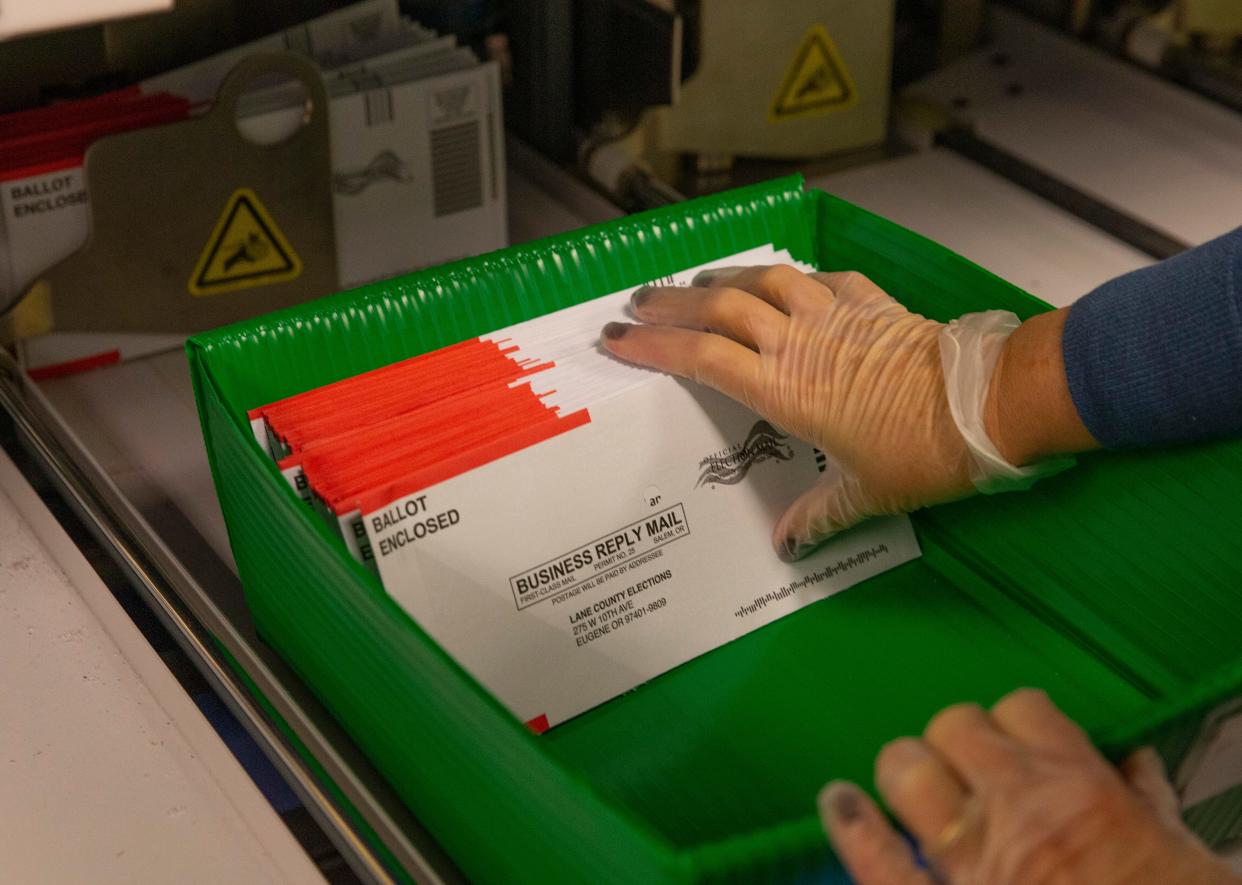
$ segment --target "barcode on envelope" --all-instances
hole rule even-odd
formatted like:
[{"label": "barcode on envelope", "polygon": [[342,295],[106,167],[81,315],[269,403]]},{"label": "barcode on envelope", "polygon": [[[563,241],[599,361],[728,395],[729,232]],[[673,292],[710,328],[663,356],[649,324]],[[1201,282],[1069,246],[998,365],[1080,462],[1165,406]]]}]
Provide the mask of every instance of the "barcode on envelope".
[{"label": "barcode on envelope", "polygon": [[434,216],[439,217],[483,206],[483,174],[480,153],[480,123],[475,120],[435,129],[431,135],[431,149]]}]

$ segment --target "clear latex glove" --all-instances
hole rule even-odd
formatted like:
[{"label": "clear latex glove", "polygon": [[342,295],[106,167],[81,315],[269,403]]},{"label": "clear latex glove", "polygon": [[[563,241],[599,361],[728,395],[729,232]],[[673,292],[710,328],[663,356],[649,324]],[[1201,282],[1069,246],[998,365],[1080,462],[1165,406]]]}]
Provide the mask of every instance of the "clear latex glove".
[{"label": "clear latex glove", "polygon": [[[618,357],[708,384],[829,454],[830,466],[817,484],[794,502],[774,527],[773,544],[784,558],[798,558],[826,538],[871,516],[900,513],[962,497],[995,478],[997,467],[973,454],[951,412],[942,363],[941,336],[948,326],[911,313],[860,273],[805,274],[786,266],[720,269],[701,274],[690,288],[641,288],[632,299],[633,314],[646,325],[611,324],[604,332],[603,345]],[[982,401],[1005,331],[966,336],[952,344],[965,384],[957,385],[979,399],[964,406],[980,420],[974,437],[982,436]],[[979,353],[985,345],[993,351],[989,359]]]},{"label": "clear latex glove", "polygon": [[1024,689],[1006,696],[989,711],[968,703],[948,708],[932,719],[921,739],[903,737],[885,746],[876,761],[876,784],[887,805],[917,841],[928,866],[922,866],[877,807],[857,786],[843,782],[830,783],[820,795],[820,814],[836,852],[858,885],[1027,885],[1210,885],[1241,882],[1181,822],[1177,797],[1166,778],[1160,758],[1150,748],[1135,752],[1116,770],[1092,747],[1086,735],[1039,691]]}]

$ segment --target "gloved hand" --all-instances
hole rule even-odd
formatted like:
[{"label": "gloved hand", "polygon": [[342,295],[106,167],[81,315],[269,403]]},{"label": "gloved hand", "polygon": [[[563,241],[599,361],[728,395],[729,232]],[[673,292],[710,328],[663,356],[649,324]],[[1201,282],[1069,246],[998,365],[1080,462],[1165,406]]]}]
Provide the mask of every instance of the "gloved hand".
[{"label": "gloved hand", "polygon": [[603,346],[620,358],[705,383],[742,402],[773,423],[827,452],[831,464],[816,486],[794,501],[774,528],[773,543],[782,558],[797,559],[826,538],[871,516],[900,513],[965,496],[997,476],[1024,476],[999,455],[981,460],[980,447],[990,447],[982,426],[982,409],[992,371],[1006,335],[1018,324],[1015,318],[997,330],[996,314],[973,314],[968,325],[950,331],[947,347],[954,362],[953,387],[967,427],[973,420],[975,445],[969,446],[951,412],[941,349],[945,325],[911,313],[860,273],[805,274],[786,266],[709,270],[695,279],[692,288],[640,288],[632,298],[633,313],[646,325],[611,324],[603,330]]},{"label": "gloved hand", "polygon": [[1043,885],[1212,885],[1241,882],[1181,823],[1176,795],[1164,775],[1160,759],[1150,748],[1131,754],[1118,771],[1094,750],[1084,733],[1052,704],[1044,693],[1028,689],[1011,693],[988,712],[967,703],[943,710],[930,722],[921,739],[903,738],[886,745],[876,760],[876,785],[890,808],[918,841],[931,870],[916,865],[910,849],[871,800],[857,786],[839,781],[828,785],[820,795],[820,813],[836,851],[858,885],[932,885],[935,881],[962,885]]}]

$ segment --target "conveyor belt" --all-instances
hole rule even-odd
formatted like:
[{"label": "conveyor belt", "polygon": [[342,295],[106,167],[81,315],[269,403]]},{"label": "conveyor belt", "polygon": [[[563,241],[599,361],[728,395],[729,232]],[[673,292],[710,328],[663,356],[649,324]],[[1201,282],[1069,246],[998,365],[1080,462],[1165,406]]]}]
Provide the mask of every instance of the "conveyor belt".
[{"label": "conveyor belt", "polygon": [[1107,56],[1010,10],[993,6],[991,19],[992,41],[987,47],[911,86],[907,93],[940,101],[968,121],[975,136],[991,146],[1180,242],[1193,246],[1236,227],[1242,220],[1242,115],[1126,63]]}]

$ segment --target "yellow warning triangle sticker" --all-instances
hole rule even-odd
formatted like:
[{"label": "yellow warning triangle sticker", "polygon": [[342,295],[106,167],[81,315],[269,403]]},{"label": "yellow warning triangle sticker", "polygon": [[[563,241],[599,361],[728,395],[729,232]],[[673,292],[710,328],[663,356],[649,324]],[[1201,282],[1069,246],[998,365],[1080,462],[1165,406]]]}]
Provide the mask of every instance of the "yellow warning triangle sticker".
[{"label": "yellow warning triangle sticker", "polygon": [[191,295],[202,296],[292,280],[302,272],[301,261],[253,190],[239,187],[230,197],[196,264],[188,286]]},{"label": "yellow warning triangle sticker", "polygon": [[857,91],[850,75],[826,29],[819,23],[810,27],[802,39],[769,108],[768,121],[774,123],[802,117],[820,115],[852,107],[857,101]]}]

